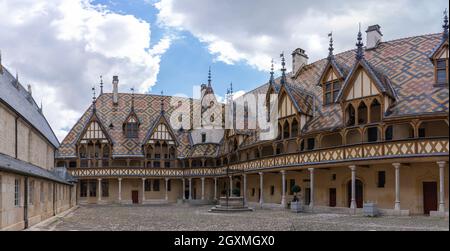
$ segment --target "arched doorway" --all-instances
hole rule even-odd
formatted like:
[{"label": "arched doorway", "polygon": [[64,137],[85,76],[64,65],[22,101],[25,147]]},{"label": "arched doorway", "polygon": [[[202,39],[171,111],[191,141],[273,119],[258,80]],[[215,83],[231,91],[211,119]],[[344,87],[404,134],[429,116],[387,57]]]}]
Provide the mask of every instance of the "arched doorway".
[{"label": "arched doorway", "polygon": [[[363,182],[357,179],[355,183],[355,197],[357,208],[363,208],[363,200],[364,202],[363,195]],[[352,206],[351,205],[351,201],[352,195],[351,197],[352,191],[352,182],[351,180],[347,183],[347,187],[348,197],[347,195],[348,201],[348,207]]]}]

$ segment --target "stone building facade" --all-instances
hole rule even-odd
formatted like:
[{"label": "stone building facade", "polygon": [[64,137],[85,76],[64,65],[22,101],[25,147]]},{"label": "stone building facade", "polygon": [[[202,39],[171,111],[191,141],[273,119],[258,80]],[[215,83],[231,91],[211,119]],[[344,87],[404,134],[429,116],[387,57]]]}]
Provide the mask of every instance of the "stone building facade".
[{"label": "stone building facade", "polygon": [[69,180],[63,169],[58,173],[55,167],[55,151],[60,146],[57,139],[42,113],[41,109],[36,104],[32,96],[31,88],[26,89],[20,84],[17,76],[15,77],[1,65],[0,58],[0,230],[19,230],[27,228],[68,209],[75,205],[76,199],[74,186]]},{"label": "stone building facade", "polygon": [[[275,79],[273,71],[269,82],[237,99],[229,98],[225,106],[206,96],[213,93],[211,76],[202,88],[202,96],[197,99],[117,92],[118,77],[114,77],[112,93],[101,93],[65,138],[58,150],[57,167],[66,167],[79,181],[77,196],[79,203],[118,203],[153,204],[186,201],[193,203],[210,203],[225,195],[239,194],[251,206],[287,208],[294,195],[290,189],[297,184],[301,189],[299,196],[308,210],[323,211],[360,212],[366,202],[375,202],[383,214],[398,215],[423,214],[448,215],[448,162],[449,146],[448,123],[448,21],[446,17],[443,33],[416,36],[383,42],[380,25],[370,26],[367,31],[368,47],[363,44],[361,30],[358,35],[356,49],[334,55],[332,38],[327,58],[309,64],[305,50],[298,49],[293,52],[293,71],[287,74],[283,55],[281,77]],[[274,128],[273,138],[262,137],[266,132],[261,127],[266,122]],[[240,108],[243,112],[243,126],[226,127],[222,131],[217,127],[237,124]],[[257,106],[250,107],[248,100],[256,99]]]}]

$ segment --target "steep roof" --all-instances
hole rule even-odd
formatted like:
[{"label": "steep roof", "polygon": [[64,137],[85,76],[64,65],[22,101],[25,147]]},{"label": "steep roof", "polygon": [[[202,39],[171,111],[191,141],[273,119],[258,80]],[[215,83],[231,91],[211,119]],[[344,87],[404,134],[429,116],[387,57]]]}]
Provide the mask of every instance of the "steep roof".
[{"label": "steep roof", "polygon": [[49,142],[56,148],[59,147],[59,142],[49,124],[37,105],[33,98],[29,95],[28,91],[19,83],[18,84],[16,79],[7,69],[3,68],[3,73],[0,73],[0,101],[4,102],[8,106],[16,112],[42,135]]}]

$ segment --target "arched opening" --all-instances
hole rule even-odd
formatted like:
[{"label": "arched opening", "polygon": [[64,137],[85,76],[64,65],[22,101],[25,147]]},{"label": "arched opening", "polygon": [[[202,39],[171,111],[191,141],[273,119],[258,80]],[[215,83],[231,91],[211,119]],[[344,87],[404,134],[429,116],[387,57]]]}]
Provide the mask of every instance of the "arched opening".
[{"label": "arched opening", "polygon": [[371,115],[371,119],[370,123],[376,123],[381,122],[382,112],[381,105],[378,99],[374,99],[374,100],[371,105],[370,110]]},{"label": "arched opening", "polygon": [[284,153],[284,145],[281,143],[280,143],[276,145],[276,155],[279,155]]},{"label": "arched opening", "polygon": [[321,143],[321,147],[323,148],[327,148],[341,146],[342,144],[342,137],[340,133],[332,133],[334,134],[329,134],[322,137]]},{"label": "arched opening", "polygon": [[369,127],[365,129],[364,134],[364,142],[376,142],[381,140],[381,135],[378,127]]},{"label": "arched opening", "polygon": [[349,130],[346,135],[346,144],[352,145],[353,144],[358,144],[362,142],[362,137],[360,131],[357,129],[351,129],[353,130]]},{"label": "arched opening", "polygon": [[297,151],[298,147],[296,140],[290,140],[287,145],[287,148],[286,153],[295,153]]},{"label": "arched opening", "polygon": [[296,137],[298,136],[299,126],[298,122],[296,118],[294,118],[292,122],[291,129],[292,127],[291,132],[291,137]]},{"label": "arched opening", "polygon": [[278,123],[278,135],[277,133],[278,137],[277,135],[277,140],[281,140],[282,136],[282,127],[280,123]]},{"label": "arched opening", "polygon": [[368,110],[366,104],[363,102],[361,102],[358,108],[358,125],[360,125],[367,124],[368,120]]},{"label": "arched opening", "polygon": [[[355,185],[355,196],[356,204],[357,208],[363,208],[364,201],[363,194],[363,184],[361,180],[357,179],[356,178]],[[352,206],[351,205],[352,193],[352,182],[350,179],[347,184],[347,189],[348,203],[348,207]]]},{"label": "arched opening", "polygon": [[410,123],[404,123],[402,124],[397,124],[388,126],[385,130],[385,139],[386,141],[397,140],[409,139],[414,138],[414,130]]},{"label": "arched opening", "polygon": [[289,123],[288,121],[285,121],[283,128],[283,138],[286,139],[290,138],[290,134]]},{"label": "arched opening", "polygon": [[255,149],[254,152],[254,159],[258,159],[262,156],[260,156],[260,151],[257,149]]},{"label": "arched opening", "polygon": [[419,138],[423,138],[442,137],[449,137],[449,127],[447,123],[443,120],[438,120],[434,121],[429,121],[423,122],[420,124],[419,131]]},{"label": "arched opening", "polygon": [[346,109],[346,126],[355,126],[356,120],[356,115],[355,110],[353,106],[354,105],[349,104]]},{"label": "arched opening", "polygon": [[268,146],[264,146],[262,150],[262,157],[271,156],[273,155],[273,147],[270,145],[266,145]]}]

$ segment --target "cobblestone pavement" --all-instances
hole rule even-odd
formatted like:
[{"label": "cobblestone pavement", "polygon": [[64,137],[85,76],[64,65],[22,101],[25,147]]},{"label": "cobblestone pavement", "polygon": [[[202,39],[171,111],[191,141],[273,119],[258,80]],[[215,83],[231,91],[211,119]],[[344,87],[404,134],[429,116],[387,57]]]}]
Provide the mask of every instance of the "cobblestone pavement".
[{"label": "cobblestone pavement", "polygon": [[222,213],[209,213],[210,206],[167,205],[163,206],[135,206],[115,205],[93,206],[82,206],[66,215],[37,226],[30,229],[37,231],[151,231],[155,230],[166,231],[237,231],[241,230],[270,231],[296,230],[307,231],[427,231],[449,231],[449,220],[418,216],[410,217],[388,217],[370,218],[338,214],[295,214],[288,211],[272,210],[258,210],[251,212],[226,214]]}]

